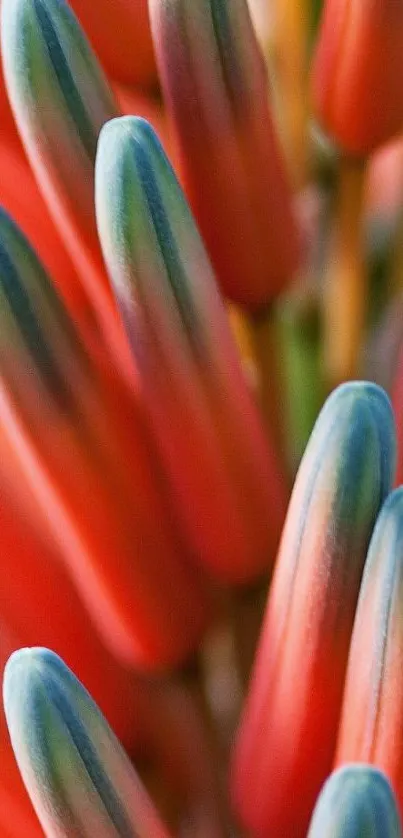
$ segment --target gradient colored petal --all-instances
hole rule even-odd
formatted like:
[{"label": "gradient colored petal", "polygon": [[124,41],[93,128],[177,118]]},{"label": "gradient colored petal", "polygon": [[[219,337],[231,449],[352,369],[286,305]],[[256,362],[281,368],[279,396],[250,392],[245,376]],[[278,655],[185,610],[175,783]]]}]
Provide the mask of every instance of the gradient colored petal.
[{"label": "gradient colored petal", "polygon": [[74,580],[107,644],[128,661],[150,666],[165,665],[180,660],[198,641],[205,619],[204,598],[173,532],[161,495],[158,464],[148,439],[140,407],[128,402],[126,391],[120,392],[119,381],[102,378],[94,368],[36,256],[8,216],[0,210],[0,422],[19,459],[28,482],[41,509],[43,522],[55,536]]},{"label": "gradient colored petal", "polygon": [[128,117],[110,122],[101,132],[96,170],[96,201],[98,224],[105,258],[134,353],[146,402],[169,478],[179,523],[196,555],[224,579],[243,581],[268,568],[277,546],[285,512],[286,493],[274,450],[268,448],[256,411],[246,387],[224,309],[205,249],[172,169],[151,126],[143,120]]},{"label": "gradient colored petal", "polygon": [[150,12],[157,59],[166,103],[173,121],[179,143],[185,188],[224,293],[234,300],[255,308],[265,305],[284,288],[298,264],[299,248],[298,234],[280,151],[275,134],[268,104],[268,84],[264,62],[258,46],[245,0],[155,0],[150,1]]},{"label": "gradient colored petal", "polygon": [[12,744],[23,779],[46,835],[50,838],[72,838],[77,835],[88,836],[134,838],[168,838],[168,832],[162,824],[126,755],[89,694],[57,655],[45,649],[23,649],[13,654],[6,667],[4,679],[4,705]]},{"label": "gradient colored petal", "polygon": [[117,115],[118,111],[113,95],[79,24],[65,0],[4,0],[1,5],[1,46],[6,86],[18,128],[33,172],[53,218],[78,272],[106,340],[120,360],[127,363],[128,348],[120,327],[105,273],[96,230],[93,195],[94,185],[94,164],[99,131],[105,121]]},{"label": "gradient colored petal", "polygon": [[298,473],[288,513],[270,594],[252,682],[234,755],[233,772],[233,795],[236,808],[244,824],[255,835],[273,834],[278,838],[305,836],[317,795],[332,766],[343,693],[343,688],[355,611],[367,548],[380,506],[390,489],[394,471],[395,451],[393,417],[389,401],[381,389],[372,384],[355,382],[339,387],[328,400],[317,421]]},{"label": "gradient colored petal", "polygon": [[345,152],[354,155],[365,156],[403,130],[403,90],[400,81],[403,71],[403,6],[393,0],[365,3],[358,0],[326,0],[324,7],[313,66],[312,88],[314,108],[323,127]]},{"label": "gradient colored petal", "polygon": [[394,794],[386,777],[380,772],[366,765],[357,764],[342,768],[334,772],[327,781],[320,795],[311,823],[307,838],[367,838],[401,838],[401,829]]},{"label": "gradient colored petal", "polygon": [[401,744],[403,740],[403,553],[403,489],[397,489],[387,499],[380,513],[368,553],[354,627],[349,659],[336,757],[336,764],[352,761],[363,761],[372,763],[385,771],[392,783],[398,800],[401,817],[403,813],[403,758]]},{"label": "gradient colored petal", "polygon": [[81,327],[85,334],[93,322],[93,313],[68,253],[53,223],[41,194],[22,151],[6,137],[0,141],[0,203],[16,221],[24,233],[29,238],[46,268],[50,274],[72,315]]}]

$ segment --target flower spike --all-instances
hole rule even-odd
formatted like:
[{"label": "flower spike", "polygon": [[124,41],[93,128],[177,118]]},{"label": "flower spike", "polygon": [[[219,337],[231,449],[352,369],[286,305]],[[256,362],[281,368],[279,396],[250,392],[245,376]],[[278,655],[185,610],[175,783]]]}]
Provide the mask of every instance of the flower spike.
[{"label": "flower spike", "polygon": [[70,572],[107,644],[128,662],[149,666],[164,666],[181,660],[197,643],[205,621],[204,597],[175,537],[159,483],[158,461],[149,441],[141,409],[119,386],[119,380],[100,375],[92,364],[37,257],[10,218],[0,210],[0,426],[11,443],[42,514],[44,526],[55,536]]},{"label": "flower spike", "polygon": [[391,787],[385,775],[379,771],[365,764],[357,764],[344,767],[334,772],[327,781],[321,793],[314,812],[307,838],[363,838],[367,836],[374,838],[401,838],[401,828],[395,798]]},{"label": "flower spike", "polygon": [[124,838],[170,838],[122,748],[89,694],[57,655],[44,648],[22,649],[12,655],[6,667],[4,678],[4,706],[12,744],[23,779],[45,833],[50,838],[71,838],[75,835],[104,838],[114,835]]},{"label": "flower spike", "polygon": [[[318,419],[300,467],[293,492],[277,561],[253,677],[236,748],[233,769],[233,794],[235,804],[244,824],[255,835],[271,834],[299,838],[305,835],[317,795],[332,766],[337,734],[350,641],[366,552],[379,509],[392,484],[395,460],[395,445],[393,417],[389,400],[381,389],[369,383],[355,382],[340,387],[329,398]],[[287,805],[291,788],[294,805]]]},{"label": "flower spike", "polygon": [[401,744],[403,735],[403,675],[402,671],[403,639],[403,488],[398,488],[387,498],[379,516],[368,553],[353,632],[346,681],[336,757],[336,765],[352,760],[370,762],[385,771],[393,784],[402,816],[403,812],[403,765]]},{"label": "flower spike", "polygon": [[96,206],[99,231],[105,259],[133,350],[151,420],[170,481],[177,515],[190,547],[222,578],[241,582],[268,568],[275,553],[285,512],[286,492],[274,451],[268,448],[258,416],[243,377],[224,308],[205,249],[175,175],[151,126],[142,119],[125,117],[108,123],[101,132],[96,169]]},{"label": "flower spike", "polygon": [[150,13],[153,34],[163,91],[179,142],[182,168],[186,191],[224,293],[233,300],[256,309],[269,303],[286,285],[298,265],[299,253],[299,238],[280,151],[275,134],[268,104],[268,83],[265,66],[253,29],[246,0],[150,0]]}]

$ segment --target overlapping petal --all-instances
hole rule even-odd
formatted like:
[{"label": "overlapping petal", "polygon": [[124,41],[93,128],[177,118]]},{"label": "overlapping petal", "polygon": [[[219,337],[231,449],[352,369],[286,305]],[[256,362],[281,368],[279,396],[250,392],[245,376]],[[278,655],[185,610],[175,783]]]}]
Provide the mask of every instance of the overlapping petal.
[{"label": "overlapping petal", "polygon": [[20,461],[46,523],[58,541],[73,578],[107,644],[130,661],[151,665],[173,663],[189,651],[199,636],[204,620],[203,596],[191,569],[187,567],[162,498],[158,461],[149,442],[140,407],[133,404],[117,380],[100,374],[83,348],[73,326],[37,258],[18,229],[4,212],[0,212],[0,422]]}]

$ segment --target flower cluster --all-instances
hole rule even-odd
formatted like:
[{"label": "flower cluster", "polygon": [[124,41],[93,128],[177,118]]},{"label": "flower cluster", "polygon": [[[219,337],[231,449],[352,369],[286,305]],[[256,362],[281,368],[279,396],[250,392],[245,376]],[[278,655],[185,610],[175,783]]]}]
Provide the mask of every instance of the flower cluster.
[{"label": "flower cluster", "polygon": [[402,222],[403,46],[403,10],[395,0],[364,5],[356,0],[325,0],[319,25],[313,9],[296,0],[276,1],[273,20],[260,0],[75,0],[1,0],[0,151],[0,657],[5,707],[0,717],[0,838],[119,838],[220,838],[243,834],[262,838],[401,838],[403,819],[403,477],[403,336],[401,325]]}]

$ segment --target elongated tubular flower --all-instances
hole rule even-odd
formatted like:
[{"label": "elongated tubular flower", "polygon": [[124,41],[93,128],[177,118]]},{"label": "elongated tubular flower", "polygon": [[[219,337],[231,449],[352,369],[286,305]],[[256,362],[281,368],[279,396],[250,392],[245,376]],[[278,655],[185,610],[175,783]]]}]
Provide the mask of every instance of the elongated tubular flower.
[{"label": "elongated tubular flower", "polygon": [[145,88],[156,84],[157,76],[149,21],[147,0],[98,0],[97,4],[89,0],[70,0],[70,4],[88,35],[105,69],[110,77],[120,82]]},{"label": "elongated tubular flower", "polygon": [[40,258],[57,286],[65,304],[78,323],[86,321],[88,306],[88,300],[68,253],[55,227],[27,162],[14,142],[6,136],[0,139],[1,178],[0,183],[0,204],[15,220],[32,243]]},{"label": "elongated tubular flower", "polygon": [[91,697],[59,657],[43,648],[21,650],[13,655],[7,665],[4,678],[4,705],[12,744],[23,779],[47,838],[71,838],[78,835],[105,838],[116,835],[122,838],[168,838],[168,834],[123,750]]},{"label": "elongated tubular flower", "polygon": [[2,58],[7,89],[15,118],[32,169],[52,215],[78,271],[94,310],[88,312],[89,328],[93,328],[94,313],[104,337],[126,370],[128,348],[114,307],[108,282],[105,273],[96,230],[93,195],[94,185],[94,165],[98,135],[103,123],[118,114],[119,110],[105,77],[77,20],[65,0],[5,0],[1,6],[1,28]]},{"label": "elongated tubular flower", "polygon": [[246,387],[208,257],[176,177],[151,126],[143,120],[129,117],[109,122],[101,132],[96,169],[96,209],[102,247],[133,350],[151,420],[170,481],[179,522],[196,555],[224,579],[245,581],[268,567],[276,549],[285,512],[286,493],[274,452],[267,446],[256,410]]},{"label": "elongated tubular flower", "polygon": [[344,151],[352,155],[365,156],[403,130],[403,92],[400,81],[403,71],[403,7],[394,0],[362,3],[358,0],[326,0],[313,64],[312,86],[314,107],[322,126]]},{"label": "elongated tubular flower", "polygon": [[403,579],[403,489],[397,489],[387,499],[380,514],[370,545],[355,621],[348,666],[336,757],[336,764],[352,761],[363,761],[372,763],[385,771],[392,783],[398,800],[401,817],[403,812],[403,758],[401,745],[403,734],[403,606],[402,601]]},{"label": "elongated tubular flower", "polygon": [[394,473],[395,451],[393,417],[389,401],[381,389],[369,383],[350,383],[338,388],[328,400],[317,421],[299,470],[291,500],[276,566],[251,686],[235,751],[233,769],[233,799],[242,821],[254,835],[274,834],[278,838],[305,836],[317,794],[331,768],[334,754],[350,640],[366,551],[379,509],[390,488]]},{"label": "elongated tubular flower", "polygon": [[395,797],[387,778],[379,771],[367,765],[358,764],[344,767],[333,773],[326,783],[317,803],[307,838],[363,838],[367,836],[373,838],[401,838],[401,830]]},{"label": "elongated tubular flower", "polygon": [[28,481],[66,561],[72,575],[106,643],[127,660],[142,665],[165,665],[181,659],[197,642],[206,617],[203,596],[173,534],[158,483],[158,465],[144,429],[141,411],[119,391],[119,381],[102,378],[84,351],[78,337],[37,258],[9,217],[0,211],[0,422],[23,466]]},{"label": "elongated tubular flower", "polygon": [[283,289],[297,266],[299,250],[298,235],[285,175],[268,105],[268,85],[264,61],[258,46],[245,0],[149,0],[153,35],[163,92],[178,137],[185,188],[223,290],[231,299],[255,308],[267,304]]}]

